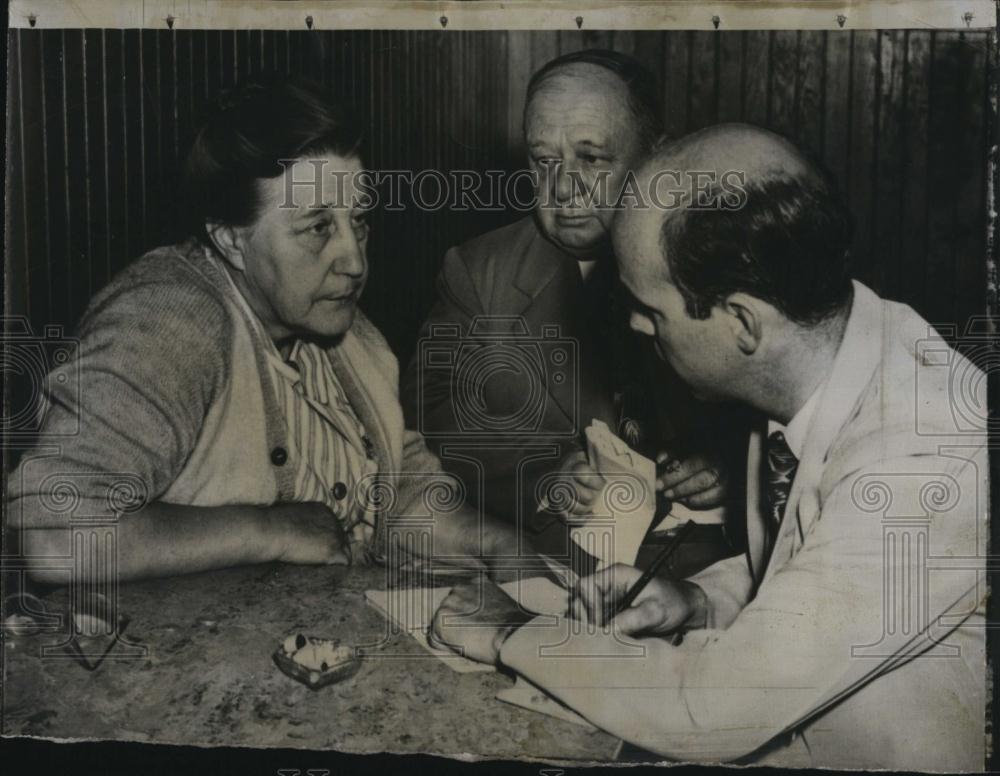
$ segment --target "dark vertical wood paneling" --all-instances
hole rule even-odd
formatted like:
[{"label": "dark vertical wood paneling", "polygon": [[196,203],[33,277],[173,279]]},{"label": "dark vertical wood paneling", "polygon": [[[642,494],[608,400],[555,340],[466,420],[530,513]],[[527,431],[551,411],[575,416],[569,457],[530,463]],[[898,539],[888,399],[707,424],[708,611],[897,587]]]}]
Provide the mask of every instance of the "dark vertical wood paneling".
[{"label": "dark vertical wood paneling", "polygon": [[46,289],[43,298],[46,310],[51,310],[53,298],[53,263],[52,206],[55,192],[53,187],[52,172],[54,164],[51,154],[53,147],[50,138],[53,133],[47,115],[50,105],[52,87],[48,82],[45,47],[46,36],[38,33],[39,56],[38,61],[38,76],[39,108],[38,123],[35,131],[41,134],[41,185],[43,193],[43,208],[40,217],[35,219],[41,223],[44,230],[45,258],[44,266],[39,268],[42,272],[36,272],[36,276],[44,278]]},{"label": "dark vertical wood paneling", "polygon": [[985,143],[982,115],[985,69],[985,38],[957,32],[937,32],[934,37],[931,69],[928,162],[928,258],[925,299],[927,313],[933,322],[959,320],[963,323],[970,315],[983,311],[985,297],[978,292],[984,285],[985,269],[982,257],[985,253],[982,206],[985,188],[983,159]]},{"label": "dark vertical wood paneling", "polygon": [[888,279],[919,268],[907,265],[900,252],[901,202],[900,194],[906,183],[904,176],[902,150],[907,127],[905,126],[903,76],[905,65],[905,33],[901,31],[884,31],[879,34],[878,61],[876,80],[878,90],[875,135],[878,149],[875,155],[875,176],[872,186],[873,193],[871,261],[873,268],[873,278],[878,288],[886,287]]},{"label": "dark vertical wood paneling", "polygon": [[637,32],[629,30],[614,31],[608,46],[615,50],[630,56],[635,56],[637,52]]},{"label": "dark vertical wood paneling", "polygon": [[22,191],[18,208],[14,212],[20,210],[25,239],[23,249],[24,275],[27,286],[26,308],[32,315],[48,307],[49,249],[47,238],[45,183],[46,154],[43,113],[44,107],[40,66],[42,61],[41,36],[37,30],[24,30],[20,36],[20,44],[17,51],[22,70],[16,84],[19,101],[19,112],[17,116],[18,139],[21,143],[21,157]]},{"label": "dark vertical wood paneling", "polygon": [[848,172],[850,164],[850,151],[852,116],[852,61],[853,33],[848,31],[827,32],[827,45],[825,59],[824,103],[825,109],[821,118],[823,129],[823,161],[845,191],[848,185]]},{"label": "dark vertical wood paneling", "polygon": [[667,37],[664,42],[664,77],[665,131],[668,137],[676,138],[687,132],[691,95],[688,87],[690,67],[690,33],[682,32]]},{"label": "dark vertical wood paneling", "polygon": [[105,135],[104,30],[91,29],[84,32],[83,49],[83,80],[84,88],[82,109],[85,128],[87,223],[87,241],[84,255],[88,270],[91,293],[102,287],[108,278],[109,258],[105,217],[108,205],[106,170]]},{"label": "dark vertical wood paneling", "polygon": [[251,77],[259,75],[263,72],[264,66],[263,30],[252,30],[248,32],[248,49],[247,53],[248,63],[248,70]]},{"label": "dark vertical wood paneling", "polygon": [[798,62],[795,86],[794,109],[795,113],[793,135],[818,159],[822,158],[825,140],[823,119],[825,115],[824,100],[827,35],[826,31],[803,31],[798,34],[797,53]]},{"label": "dark vertical wood paneling", "polygon": [[103,72],[105,91],[104,127],[105,131],[105,175],[107,182],[107,210],[105,215],[107,247],[107,263],[105,273],[108,279],[121,267],[129,255],[129,198],[128,161],[130,146],[127,132],[129,120],[126,103],[125,74],[125,30],[107,30],[104,37],[105,53]]},{"label": "dark vertical wood paneling", "polygon": [[744,100],[745,36],[741,33],[718,34],[718,78],[717,82],[718,100],[717,119],[721,122],[737,122],[743,120]]},{"label": "dark vertical wood paneling", "polygon": [[508,94],[507,111],[508,160],[513,163],[523,155],[522,127],[524,99],[530,75],[530,39],[531,33],[523,31],[512,31],[507,34],[507,90]]},{"label": "dark vertical wood paneling", "polygon": [[986,270],[982,258],[986,253],[985,231],[983,225],[986,221],[986,167],[982,162],[988,148],[987,133],[983,117],[986,110],[987,68],[990,60],[985,36],[959,32],[955,55],[959,62],[958,90],[954,132],[964,139],[957,148],[953,162],[958,169],[968,169],[970,174],[960,178],[956,199],[954,231],[959,235],[954,245],[953,259],[959,283],[948,320],[958,320],[964,324],[969,316],[985,314],[985,297],[983,290],[986,279]]},{"label": "dark vertical wood paneling", "polygon": [[717,32],[701,31],[690,32],[689,43],[689,73],[688,80],[690,96],[688,104],[687,130],[692,131],[717,122],[719,94],[718,76],[720,52],[718,46],[719,36]]},{"label": "dark vertical wood paneling", "polygon": [[235,39],[236,51],[235,61],[237,69],[235,74],[236,80],[246,79],[252,77],[254,73],[254,51],[252,37],[253,31],[245,29],[238,31]]},{"label": "dark vertical wood paneling", "polygon": [[142,187],[143,209],[142,229],[144,243],[150,244],[155,241],[156,225],[159,215],[158,198],[156,194],[161,176],[161,134],[162,118],[160,114],[159,99],[161,85],[158,50],[157,31],[143,29],[140,34],[142,97],[141,103],[142,147],[141,163],[143,183]]},{"label": "dark vertical wood paneling", "polygon": [[223,87],[223,80],[224,58],[222,40],[223,32],[213,30],[204,32],[205,82],[206,99],[211,99],[218,95]]},{"label": "dark vertical wood paneling", "polygon": [[265,46],[271,51],[271,58],[270,67],[273,71],[285,73],[291,72],[291,62],[289,44],[289,35],[287,31],[271,31],[266,33]]},{"label": "dark vertical wood paneling", "polygon": [[[378,167],[455,170],[509,169],[524,164],[521,129],[524,94],[530,74],[557,54],[589,47],[611,47],[635,55],[662,80],[666,131],[673,136],[719,121],[749,121],[784,133],[822,158],[845,190],[857,223],[857,274],[885,295],[907,301],[931,319],[963,320],[983,307],[986,32],[610,32],[308,31],[171,31],[165,30],[24,30],[10,32],[7,295],[10,312],[28,312],[37,327],[52,322],[72,327],[96,288],[137,254],[174,236],[181,210],[175,193],[180,164],[193,129],[212,98],[247,75],[271,71],[300,73],[326,84],[335,98],[351,101],[370,130],[370,163]],[[365,305],[396,347],[405,352],[433,293],[433,280],[447,247],[518,216],[513,213],[419,212],[410,207],[398,213],[375,213],[371,279]]]},{"label": "dark vertical wood paneling", "polygon": [[8,230],[7,245],[8,254],[5,263],[5,291],[6,309],[9,315],[33,315],[28,300],[31,288],[28,267],[31,258],[26,246],[28,227],[27,189],[25,171],[24,148],[23,80],[25,67],[22,44],[27,31],[19,30],[10,33],[9,40],[8,57],[13,66],[13,72],[9,73],[8,85],[7,162],[6,171],[9,191],[5,216]]},{"label": "dark vertical wood paneling", "polygon": [[568,53],[586,48],[583,32],[579,31],[566,30],[556,32],[556,50],[561,54]]},{"label": "dark vertical wood paneling", "polygon": [[864,282],[878,287],[878,257],[872,254],[872,234],[876,225],[872,217],[873,209],[875,168],[878,140],[875,126],[878,92],[878,33],[873,31],[853,31],[851,55],[851,123],[849,127],[849,146],[845,185],[848,198],[855,219],[856,231],[855,274]]},{"label": "dark vertical wood paneling", "polygon": [[[64,56],[63,33],[57,30],[40,31],[42,54],[42,87],[44,91],[44,125],[47,207],[44,214],[37,214],[36,218],[44,218],[49,246],[48,260],[50,285],[44,317],[37,320],[68,323],[66,318],[51,315],[57,309],[68,311],[74,297],[68,283],[67,266],[70,259],[68,177],[69,165],[64,128],[65,109],[63,68]],[[17,147],[9,143],[7,147],[9,153],[17,151]],[[11,112],[8,117],[12,124],[17,113]]]},{"label": "dark vertical wood paneling", "polygon": [[70,303],[79,308],[80,299],[88,299],[92,294],[90,268],[90,238],[93,202],[90,196],[90,167],[86,77],[84,47],[84,32],[77,30],[67,30],[64,34],[64,68],[63,75],[65,88],[64,131],[66,142],[66,156],[69,161],[66,169],[67,181],[66,203],[70,248],[66,263],[67,285]]},{"label": "dark vertical wood paneling", "polygon": [[903,84],[904,135],[901,145],[902,186],[899,193],[901,219],[899,240],[900,268],[894,278],[899,297],[920,310],[926,309],[924,285],[927,263],[927,221],[928,127],[929,103],[927,86],[930,82],[931,48],[932,34],[928,31],[908,31],[904,33],[905,53]]},{"label": "dark vertical wood paneling", "polygon": [[220,74],[223,88],[228,88],[232,86],[238,76],[238,61],[237,42],[239,31],[219,31],[222,57],[220,64]]},{"label": "dark vertical wood paneling", "polygon": [[174,81],[174,42],[176,33],[168,30],[156,30],[153,50],[157,89],[152,102],[151,118],[155,121],[156,149],[156,164],[149,185],[154,216],[148,225],[152,240],[156,242],[166,241],[171,233],[172,221],[175,215],[174,199],[170,194],[170,187],[176,166],[174,148],[180,144],[176,136],[176,95],[178,86]]},{"label": "dark vertical wood paneling", "polygon": [[307,32],[303,30],[294,30],[286,33],[288,44],[288,55],[289,65],[292,72],[300,75],[304,75],[304,71],[303,64],[305,60],[305,43],[303,39]]},{"label": "dark vertical wood paneling", "polygon": [[743,34],[746,46],[745,67],[742,75],[743,89],[743,121],[760,126],[768,126],[771,40],[771,33],[767,31],[748,31]]},{"label": "dark vertical wood paneling", "polygon": [[666,85],[667,81],[665,66],[665,55],[666,41],[662,33],[650,31],[636,31],[633,38],[633,55],[647,67],[659,83]]},{"label": "dark vertical wood paneling", "polygon": [[[189,133],[193,118],[196,84],[193,49],[195,41],[193,34],[179,34],[175,32],[173,36],[174,51],[175,53],[173,67],[176,74],[174,111],[175,125],[175,137],[179,148],[186,148],[190,143]],[[180,158],[181,153],[180,149],[174,158]]]},{"label": "dark vertical wood paneling", "polygon": [[796,128],[796,89],[799,70],[799,31],[778,30],[771,33],[770,57],[770,79],[768,85],[768,126],[776,131],[789,136],[794,136]]}]

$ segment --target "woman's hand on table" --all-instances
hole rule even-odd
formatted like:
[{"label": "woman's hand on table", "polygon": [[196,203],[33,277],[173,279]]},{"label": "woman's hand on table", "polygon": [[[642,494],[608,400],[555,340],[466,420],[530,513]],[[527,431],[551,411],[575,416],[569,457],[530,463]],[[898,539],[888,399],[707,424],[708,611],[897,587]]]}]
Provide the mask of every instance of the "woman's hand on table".
[{"label": "woman's hand on table", "polygon": [[327,506],[320,502],[277,503],[265,508],[269,536],[275,553],[275,560],[294,564],[345,565],[350,564],[349,547],[346,533],[337,518]]},{"label": "woman's hand on table", "polygon": [[428,641],[432,647],[450,649],[467,658],[480,662],[494,665],[498,662],[500,650],[507,637],[520,626],[532,618],[509,596],[498,586],[486,580],[478,580],[455,586],[436,612],[428,633]]}]

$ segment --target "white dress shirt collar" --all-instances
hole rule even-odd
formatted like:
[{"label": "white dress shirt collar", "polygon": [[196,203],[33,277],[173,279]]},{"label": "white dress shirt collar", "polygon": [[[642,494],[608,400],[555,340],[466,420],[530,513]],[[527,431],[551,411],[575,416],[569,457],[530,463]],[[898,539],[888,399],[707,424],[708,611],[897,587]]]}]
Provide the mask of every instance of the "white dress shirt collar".
[{"label": "white dress shirt collar", "polygon": [[587,281],[591,273],[597,265],[597,260],[578,260],[576,262],[583,280]]},{"label": "white dress shirt collar", "polygon": [[796,458],[801,460],[807,433],[818,408],[821,396],[826,385],[825,379],[815,390],[786,426],[774,420],[768,420],[768,437],[776,431],[781,431],[784,435],[789,448]]}]

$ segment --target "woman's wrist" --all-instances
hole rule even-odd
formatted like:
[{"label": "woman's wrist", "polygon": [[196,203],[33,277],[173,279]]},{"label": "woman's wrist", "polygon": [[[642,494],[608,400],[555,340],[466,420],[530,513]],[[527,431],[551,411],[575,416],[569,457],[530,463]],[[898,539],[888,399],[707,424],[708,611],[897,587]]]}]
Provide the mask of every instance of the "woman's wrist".
[{"label": "woman's wrist", "polygon": [[260,562],[271,562],[279,560],[282,554],[284,545],[284,539],[282,535],[283,528],[281,521],[277,520],[271,505],[253,505],[246,507],[247,515],[251,530],[249,531],[250,541],[249,553]]},{"label": "woman's wrist", "polygon": [[533,619],[534,615],[530,614],[520,609],[510,614],[510,622],[498,627],[497,631],[494,637],[494,643],[495,665],[501,665],[501,653],[504,645],[515,632],[519,630],[521,626]]}]

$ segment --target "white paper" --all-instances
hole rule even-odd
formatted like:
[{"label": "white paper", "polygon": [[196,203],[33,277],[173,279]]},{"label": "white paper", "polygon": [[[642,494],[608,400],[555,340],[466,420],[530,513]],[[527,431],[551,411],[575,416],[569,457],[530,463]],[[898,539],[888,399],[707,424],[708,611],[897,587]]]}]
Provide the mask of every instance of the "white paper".
[{"label": "white paper", "polygon": [[365,592],[366,599],[390,621],[403,631],[407,632],[424,650],[440,659],[458,673],[490,672],[494,670],[492,666],[474,661],[459,655],[447,649],[439,649],[430,645],[427,638],[428,629],[438,608],[451,591],[450,587],[438,588],[396,588],[389,590],[369,590]]},{"label": "white paper", "polygon": [[[389,590],[370,590],[365,593],[366,599],[384,615],[408,633],[424,650],[440,659],[453,670],[460,673],[493,672],[494,667],[465,658],[446,649],[438,649],[431,646],[427,639],[427,633],[436,611],[451,591],[450,587],[433,588],[397,588]],[[527,610],[540,615],[563,616],[568,608],[568,591],[541,576],[502,584],[501,588]],[[585,719],[521,677],[517,677],[513,686],[499,690],[495,697],[500,701],[585,727],[589,730],[597,729]]]},{"label": "white paper", "polygon": [[670,513],[664,517],[654,530],[655,533],[674,530],[691,521],[701,525],[724,525],[726,511],[724,506],[703,510],[690,509],[682,504],[676,502],[671,505]]},{"label": "white paper", "polygon": [[571,535],[576,543],[599,560],[598,569],[614,563],[634,564],[641,544],[655,515],[655,491],[656,467],[654,462],[631,449],[625,442],[613,434],[604,422],[595,419],[585,431],[590,466],[608,480],[596,503],[597,512],[592,520],[571,530]]},{"label": "white paper", "polygon": [[[430,645],[427,634],[437,610],[451,591],[451,587],[432,588],[394,588],[387,590],[369,590],[365,592],[366,599],[401,630],[409,634],[429,653],[439,658],[455,671],[462,673],[494,671],[493,667],[460,656],[448,649],[439,649]],[[542,615],[564,615],[568,608],[568,592],[544,577],[536,577],[504,583],[501,588],[527,611]]]}]

